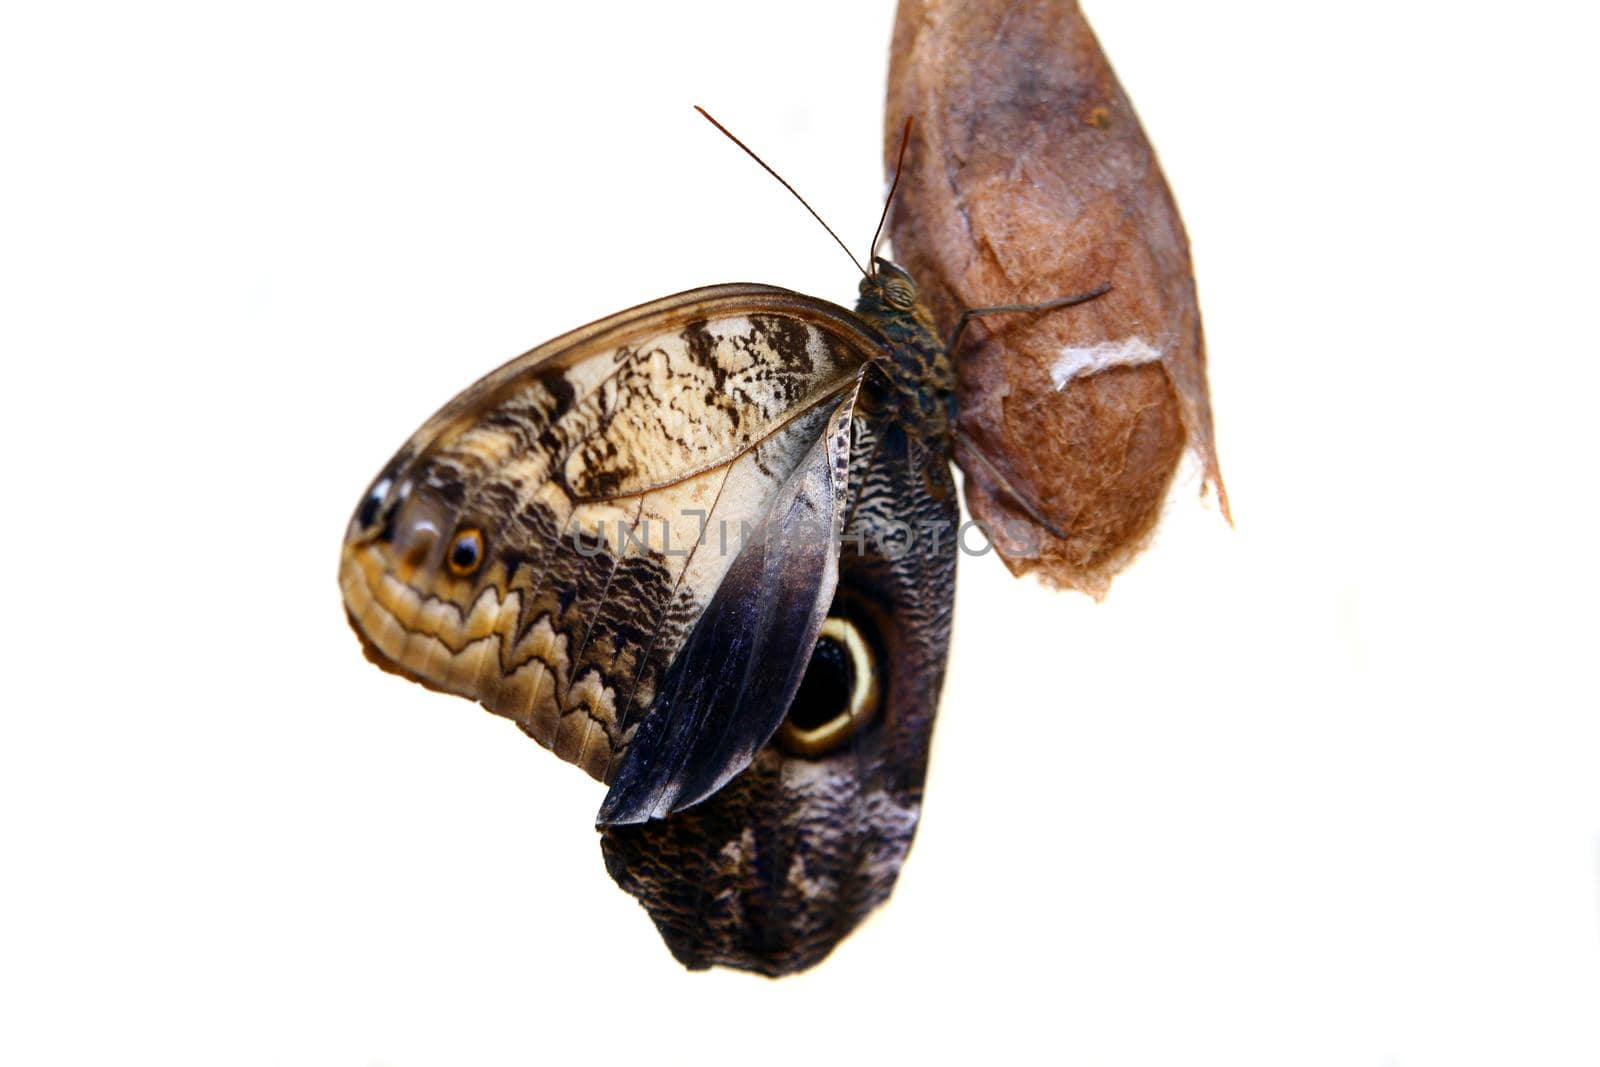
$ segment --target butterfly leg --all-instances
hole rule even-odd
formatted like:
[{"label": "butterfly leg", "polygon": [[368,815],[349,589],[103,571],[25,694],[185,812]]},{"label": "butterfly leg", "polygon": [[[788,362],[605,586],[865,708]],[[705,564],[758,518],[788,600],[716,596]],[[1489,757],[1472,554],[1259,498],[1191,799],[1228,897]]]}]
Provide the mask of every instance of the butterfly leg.
[{"label": "butterfly leg", "polygon": [[994,314],[1040,312],[1059,309],[1089,302],[1111,291],[1112,286],[1108,282],[1090,291],[1043,302],[1033,303],[998,305],[967,309],[963,311],[950,337],[945,350],[953,356],[958,343],[967,325],[972,319]]}]

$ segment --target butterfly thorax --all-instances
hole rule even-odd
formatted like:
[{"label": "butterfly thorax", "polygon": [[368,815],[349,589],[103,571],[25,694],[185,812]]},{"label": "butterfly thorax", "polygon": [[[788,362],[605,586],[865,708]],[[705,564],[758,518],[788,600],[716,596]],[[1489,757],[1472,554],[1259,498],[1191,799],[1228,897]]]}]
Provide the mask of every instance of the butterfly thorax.
[{"label": "butterfly thorax", "polygon": [[905,271],[881,258],[874,261],[875,273],[862,280],[855,310],[860,317],[870,323],[885,340],[891,357],[877,365],[889,378],[898,399],[898,414],[916,434],[948,454],[955,415],[955,377],[944,343],[928,310],[918,301],[914,283]]}]

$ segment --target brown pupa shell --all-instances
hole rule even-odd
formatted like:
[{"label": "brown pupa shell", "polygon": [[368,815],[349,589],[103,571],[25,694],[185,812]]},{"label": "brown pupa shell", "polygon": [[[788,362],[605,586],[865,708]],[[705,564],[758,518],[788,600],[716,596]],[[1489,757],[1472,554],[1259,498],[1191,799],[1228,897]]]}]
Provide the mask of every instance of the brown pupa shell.
[{"label": "brown pupa shell", "polygon": [[988,316],[970,323],[956,353],[961,462],[970,511],[993,528],[997,548],[1013,573],[1036,572],[1049,583],[1103,595],[1113,577],[1143,546],[1154,526],[1186,443],[1195,450],[1226,514],[1227,504],[1214,445],[1201,325],[1185,232],[1152,148],[1084,17],[1071,0],[900,0],[893,42],[886,114],[886,161],[893,168],[907,116],[915,119],[889,225],[895,259],[911,272],[944,331],[953,328],[963,308],[1045,301],[1111,284],[1111,292],[1087,304],[1051,312]]}]

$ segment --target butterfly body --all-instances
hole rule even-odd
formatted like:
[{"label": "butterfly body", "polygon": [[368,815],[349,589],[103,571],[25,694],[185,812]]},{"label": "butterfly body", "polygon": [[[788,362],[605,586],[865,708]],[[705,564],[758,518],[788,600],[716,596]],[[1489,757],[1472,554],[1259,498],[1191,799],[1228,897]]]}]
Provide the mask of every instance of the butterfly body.
[{"label": "butterfly body", "polygon": [[539,347],[472,385],[419,429],[375,479],[348,525],[340,572],[347,611],[369,657],[386,670],[479,702],[611,787],[598,818],[608,871],[644,903],[676,955],[690,967],[724,964],[778,975],[815,963],[889,893],[913,836],[948,639],[958,512],[949,467],[953,377],[943,348],[905,273],[880,260],[854,311],[771,287],[735,285],[692,291],[623,312]]}]

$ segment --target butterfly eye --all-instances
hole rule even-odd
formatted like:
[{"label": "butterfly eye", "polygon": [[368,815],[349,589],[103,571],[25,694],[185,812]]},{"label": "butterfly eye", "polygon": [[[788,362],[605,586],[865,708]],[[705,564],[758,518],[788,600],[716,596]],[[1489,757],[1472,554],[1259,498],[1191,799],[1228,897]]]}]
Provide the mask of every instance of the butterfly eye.
[{"label": "butterfly eye", "polygon": [[448,556],[448,566],[452,573],[464,577],[469,576],[477,571],[482,563],[484,555],[483,535],[476,527],[467,527],[458,531],[451,545]]},{"label": "butterfly eye", "polygon": [[915,306],[917,297],[917,288],[910,274],[902,268],[881,257],[875,257],[873,264],[874,272],[870,279],[862,285],[874,284],[881,288],[884,300],[893,307],[902,310],[909,310]]},{"label": "butterfly eye", "polygon": [[885,297],[888,303],[897,308],[904,310],[912,308],[916,302],[916,290],[914,284],[907,279],[901,279],[895,278],[886,282],[884,286]]},{"label": "butterfly eye", "polygon": [[780,745],[795,755],[815,757],[825,755],[852,737],[875,717],[881,699],[875,653],[855,624],[845,618],[833,615],[826,619],[798,693],[777,735]]}]

